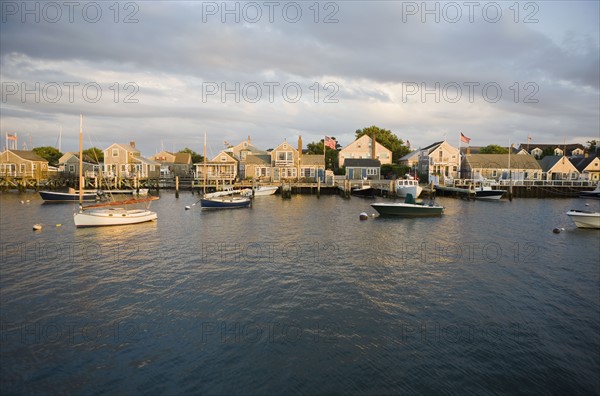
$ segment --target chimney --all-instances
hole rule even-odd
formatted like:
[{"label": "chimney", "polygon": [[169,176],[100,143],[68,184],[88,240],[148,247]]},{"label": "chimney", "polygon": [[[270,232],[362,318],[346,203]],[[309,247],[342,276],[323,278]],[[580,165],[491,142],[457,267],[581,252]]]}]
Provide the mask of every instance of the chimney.
[{"label": "chimney", "polygon": [[135,141],[130,141],[130,146],[133,148],[135,148]]},{"label": "chimney", "polygon": [[465,151],[465,155],[470,155],[470,147],[466,147]]},{"label": "chimney", "polygon": [[250,135],[249,134],[247,140],[248,144],[252,144],[251,143]]},{"label": "chimney", "polygon": [[374,131],[373,133],[371,145],[371,158],[373,159],[377,159],[376,154],[376,143],[377,145],[376,138],[376,132]]}]

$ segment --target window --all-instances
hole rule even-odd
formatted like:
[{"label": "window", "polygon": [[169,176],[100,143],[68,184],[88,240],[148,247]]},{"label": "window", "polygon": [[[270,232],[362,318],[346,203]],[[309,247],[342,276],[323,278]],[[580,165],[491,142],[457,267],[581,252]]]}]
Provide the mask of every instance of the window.
[{"label": "window", "polygon": [[69,165],[69,172],[74,173],[75,171],[75,166],[73,165]]},{"label": "window", "polygon": [[112,157],[118,157],[119,155],[118,149],[117,148],[113,148],[112,151]]},{"label": "window", "polygon": [[495,170],[492,170],[492,177],[497,177],[497,170],[493,169]]},{"label": "window", "polygon": [[[33,171],[37,170],[37,165],[36,163],[32,163],[32,170],[35,170]],[[22,168],[24,165],[25,164],[22,164]]]},{"label": "window", "polygon": [[287,161],[291,162],[293,159],[293,153],[288,151],[280,151],[278,152],[277,153],[277,160],[280,161]]},{"label": "window", "polygon": [[[23,162],[21,165],[20,163],[20,172],[23,173],[26,171],[26,166]],[[14,168],[13,169],[14,171]]]},{"label": "window", "polygon": [[303,177],[310,178],[314,178],[315,176],[315,169],[313,168],[302,168],[301,172],[301,176]]},{"label": "window", "polygon": [[367,168],[366,171],[367,176],[373,176],[378,174],[378,168]]}]

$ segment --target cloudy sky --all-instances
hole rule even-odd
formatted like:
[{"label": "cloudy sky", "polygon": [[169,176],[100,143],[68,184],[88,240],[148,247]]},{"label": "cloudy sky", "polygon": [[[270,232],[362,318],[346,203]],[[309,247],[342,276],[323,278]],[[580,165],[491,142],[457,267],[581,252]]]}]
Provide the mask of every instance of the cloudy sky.
[{"label": "cloudy sky", "polygon": [[285,140],[295,142],[300,134],[305,143],[334,135],[343,146],[352,142],[355,130],[372,125],[389,129],[416,148],[445,138],[457,146],[459,131],[472,139],[471,145],[522,143],[531,135],[533,143],[582,142],[600,138],[599,3],[595,1],[483,2],[340,1],[326,2],[197,2],[20,2],[2,1],[0,56],[2,91],[1,116],[2,147],[5,133],[18,133],[20,146],[55,146],[62,127],[62,152],[78,149],[79,113],[84,115],[85,146],[105,147],[114,142],[126,143],[133,140],[148,157],[161,149],[176,150],[189,147],[201,153],[204,133],[208,134],[210,152],[222,149],[224,141],[234,144],[250,136],[254,144],[267,150]]}]

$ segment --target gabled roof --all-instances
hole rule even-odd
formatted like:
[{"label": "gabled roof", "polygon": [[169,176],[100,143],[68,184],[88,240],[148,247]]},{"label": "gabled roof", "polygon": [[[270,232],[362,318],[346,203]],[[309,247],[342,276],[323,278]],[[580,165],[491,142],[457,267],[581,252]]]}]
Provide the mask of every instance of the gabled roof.
[{"label": "gabled roof", "polygon": [[[466,161],[472,169],[478,168],[493,169],[507,169],[509,168],[508,164],[509,158],[508,154],[470,154],[464,156],[464,161]],[[531,169],[540,170],[541,168],[539,163],[533,156],[524,154],[522,155],[510,155],[510,169]]]},{"label": "gabled roof", "polygon": [[129,144],[124,144],[114,143],[110,145],[110,146],[103,150],[105,151],[109,149],[114,146],[117,146],[122,149],[126,151],[130,151],[140,153],[140,151],[136,148],[133,147]]},{"label": "gabled roof", "polygon": [[420,155],[420,151],[419,150],[415,150],[405,155],[398,160],[403,161],[407,161],[411,159],[413,159],[413,157],[417,157]]},{"label": "gabled roof", "polygon": [[346,158],[344,161],[344,167],[377,167],[381,167],[381,163],[379,160],[373,159],[360,159]]},{"label": "gabled roof", "polygon": [[585,157],[577,158],[572,158],[571,161],[576,168],[579,172],[582,172],[596,159],[600,157],[589,156],[591,157],[583,158]]},{"label": "gabled roof", "polygon": [[541,169],[545,172],[546,172],[552,168],[563,156],[557,156],[551,155],[553,156],[546,156],[540,160],[537,161],[539,162]]},{"label": "gabled roof", "polygon": [[421,151],[427,150],[428,152],[429,153],[430,153],[441,145],[445,141],[438,141],[440,142],[436,142],[430,145],[419,149]]},{"label": "gabled roof", "polygon": [[[75,158],[79,161],[79,153],[77,152],[67,152],[59,159],[59,163],[63,163],[67,162],[70,158]],[[83,154],[83,162],[90,164],[99,164],[99,161],[93,157],[87,154]]]},{"label": "gabled roof", "polygon": [[21,158],[25,160],[31,161],[42,162],[48,162],[47,160],[41,157],[34,152],[33,151],[25,150],[6,150]]}]

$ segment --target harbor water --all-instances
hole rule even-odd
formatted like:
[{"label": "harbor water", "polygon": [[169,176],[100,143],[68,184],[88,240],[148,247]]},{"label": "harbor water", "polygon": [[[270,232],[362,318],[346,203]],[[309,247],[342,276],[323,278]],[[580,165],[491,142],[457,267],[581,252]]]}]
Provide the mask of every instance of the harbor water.
[{"label": "harbor water", "polygon": [[[446,209],[442,217],[409,219],[373,217],[359,221],[359,212],[375,213],[368,203],[385,200],[306,195],[257,197],[249,209],[206,211],[195,205],[197,195],[163,192],[153,206],[159,221],[131,226],[77,229],[73,225],[74,204],[44,204],[36,194],[0,193],[0,297],[1,309],[0,390],[3,395],[86,394],[136,395],[141,394],[560,394],[600,394],[600,344],[600,230],[577,229],[565,213],[570,209],[600,210],[600,201],[577,199],[520,199],[489,202],[439,198]],[[42,231],[31,231],[35,223],[43,224]]]}]

